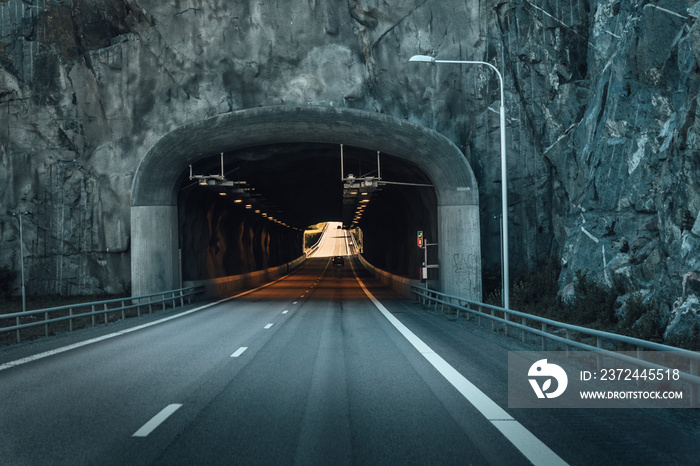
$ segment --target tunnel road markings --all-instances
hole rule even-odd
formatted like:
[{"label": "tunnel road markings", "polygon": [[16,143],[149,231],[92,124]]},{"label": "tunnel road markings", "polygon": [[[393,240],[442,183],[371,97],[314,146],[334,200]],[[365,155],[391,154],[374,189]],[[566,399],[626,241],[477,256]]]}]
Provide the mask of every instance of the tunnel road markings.
[{"label": "tunnel road markings", "polygon": [[0,371],[4,370],[48,357],[81,347],[113,338],[118,336],[127,334],[194,313],[254,292],[272,285],[288,277],[290,273],[278,279],[253,289],[245,291],[230,297],[222,299],[212,303],[205,304],[189,310],[151,322],[140,325],[127,329],[105,335],[73,344],[47,351],[9,362],[0,365]]},{"label": "tunnel road markings", "polygon": [[366,295],[384,316],[424,357],[443,377],[497,429],[531,462],[535,465],[566,465],[568,464],[542,442],[448,363],[394,316],[371,293],[357,275],[352,263],[351,265],[355,278]]},{"label": "tunnel road markings", "polygon": [[249,347],[241,347],[235,351],[230,357],[232,358],[236,358],[242,355],[248,348]]},{"label": "tunnel road markings", "polygon": [[132,437],[146,437],[152,432],[182,406],[182,404],[171,404],[167,406],[132,435]]}]

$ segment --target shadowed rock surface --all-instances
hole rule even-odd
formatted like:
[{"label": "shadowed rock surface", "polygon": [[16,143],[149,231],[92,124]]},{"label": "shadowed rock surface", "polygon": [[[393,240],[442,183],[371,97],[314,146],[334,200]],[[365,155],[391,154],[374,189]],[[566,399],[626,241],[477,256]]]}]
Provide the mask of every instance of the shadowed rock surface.
[{"label": "shadowed rock surface", "polygon": [[[553,254],[562,261],[560,285],[564,297],[571,293],[575,270],[589,270],[589,277],[612,286],[619,281],[626,293],[641,290],[660,301],[667,314],[688,300],[700,267],[700,124],[697,91],[700,87],[700,3],[682,0],[652,3],[629,0],[513,1],[307,1],[290,8],[287,2],[155,1],[135,0],[25,1],[0,1],[0,203],[0,263],[19,269],[18,222],[4,210],[29,210],[24,232],[29,293],[84,294],[121,291],[130,280],[130,201],[132,177],[141,158],[160,138],[181,125],[240,109],[283,104],[349,107],[387,114],[424,125],[445,135],[463,151],[479,182],[483,265],[489,271],[499,269],[500,176],[498,127],[498,81],[490,70],[477,66],[408,64],[410,55],[428,54],[447,59],[487,60],[500,68],[505,76],[512,274]],[[402,274],[414,274],[413,235],[434,204],[433,192],[388,187],[377,196],[377,210],[369,210],[363,225],[367,250],[377,264]],[[210,249],[188,249],[182,256],[210,273],[249,268],[290,255],[290,251],[269,251],[268,260],[250,250],[216,263]],[[318,182],[319,215],[330,215],[333,196],[339,196],[338,184]],[[320,180],[326,172],[308,173],[313,168],[278,164],[269,171]],[[188,240],[202,248],[214,240],[213,229],[200,241],[202,226],[187,214],[179,222],[197,231]],[[401,165],[392,176],[419,179],[421,175]],[[267,187],[266,198],[283,198],[289,191]],[[390,230],[406,232],[397,243],[388,239]],[[209,216],[220,209],[211,203]]]}]

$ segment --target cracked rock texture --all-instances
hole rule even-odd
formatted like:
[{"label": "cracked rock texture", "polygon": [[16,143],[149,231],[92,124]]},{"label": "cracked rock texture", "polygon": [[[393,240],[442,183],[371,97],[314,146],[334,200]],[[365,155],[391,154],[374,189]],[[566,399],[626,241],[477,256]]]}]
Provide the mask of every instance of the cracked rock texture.
[{"label": "cracked rock texture", "polygon": [[[498,79],[486,66],[408,64],[413,54],[430,54],[444,59],[487,60],[502,70],[505,79],[512,272],[553,255],[562,259],[561,289],[566,297],[577,268],[610,285],[620,281],[626,292],[642,290],[661,301],[668,315],[694,295],[685,291],[700,271],[700,125],[698,97],[700,86],[700,3],[686,0],[515,0],[511,1],[343,0],[269,1],[173,0],[0,0],[0,201],[6,209],[32,211],[25,228],[29,293],[87,293],[120,291],[129,281],[129,203],[131,179],[140,159],[159,138],[180,125],[237,109],[280,104],[344,106],[385,113],[416,122],[442,132],[463,150],[480,183],[484,268],[498,270],[500,192]],[[0,212],[0,263],[19,268],[18,222]]]}]

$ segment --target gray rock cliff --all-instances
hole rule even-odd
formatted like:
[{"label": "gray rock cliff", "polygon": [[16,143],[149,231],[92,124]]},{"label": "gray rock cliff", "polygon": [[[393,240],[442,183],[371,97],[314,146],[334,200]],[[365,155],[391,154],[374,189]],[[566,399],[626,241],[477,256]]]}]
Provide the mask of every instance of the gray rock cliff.
[{"label": "gray rock cliff", "polygon": [[[279,1],[129,0],[0,0],[0,201],[5,209],[32,211],[25,232],[30,293],[73,293],[118,292],[129,280],[129,201],[132,176],[140,159],[159,138],[182,124],[239,109],[276,104],[343,106],[385,113],[425,125],[445,135],[461,148],[475,171],[480,187],[484,268],[499,268],[498,214],[500,203],[498,80],[485,67],[407,63],[413,54],[430,54],[446,59],[486,60],[500,68],[505,76],[512,269],[517,270],[553,255],[562,259],[560,286],[565,297],[578,269],[611,286],[619,281],[627,292],[647,290],[662,302],[669,314],[687,299],[683,286],[700,271],[700,124],[698,98],[700,86],[700,2],[681,0],[460,1],[336,0]],[[0,213],[0,264],[19,265],[18,221]]]}]

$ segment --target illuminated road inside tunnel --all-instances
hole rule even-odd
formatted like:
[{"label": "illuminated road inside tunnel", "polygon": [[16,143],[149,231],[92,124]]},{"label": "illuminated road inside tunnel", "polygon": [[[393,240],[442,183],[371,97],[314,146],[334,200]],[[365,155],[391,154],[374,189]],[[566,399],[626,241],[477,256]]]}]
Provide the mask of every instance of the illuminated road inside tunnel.
[{"label": "illuminated road inside tunnel", "polygon": [[352,239],[349,232],[341,228],[342,222],[328,222],[327,228],[324,234],[324,237],[319,247],[310,257],[319,258],[337,256],[346,256],[355,252]]},{"label": "illuminated road inside tunnel", "polygon": [[84,346],[14,366],[4,363],[93,338],[96,331],[104,333],[144,326],[140,319],[0,350],[0,457],[5,464],[529,464],[595,464],[692,459],[696,434],[652,410],[507,410],[507,354],[512,343],[467,324],[450,321],[394,294],[365,272],[353,256],[347,257],[344,267],[333,267],[330,256],[347,254],[349,247],[347,231],[329,226],[318,254],[293,273],[269,285],[223,301],[189,309],[183,313],[148,317],[152,325]]}]

